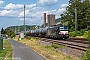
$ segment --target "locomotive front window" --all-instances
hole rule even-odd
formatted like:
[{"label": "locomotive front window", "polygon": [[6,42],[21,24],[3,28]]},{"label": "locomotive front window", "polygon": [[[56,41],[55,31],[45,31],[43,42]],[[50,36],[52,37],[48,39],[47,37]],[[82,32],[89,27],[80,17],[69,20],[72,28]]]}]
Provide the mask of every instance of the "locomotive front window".
[{"label": "locomotive front window", "polygon": [[60,27],[60,30],[68,30],[68,27],[66,26],[62,27]]}]

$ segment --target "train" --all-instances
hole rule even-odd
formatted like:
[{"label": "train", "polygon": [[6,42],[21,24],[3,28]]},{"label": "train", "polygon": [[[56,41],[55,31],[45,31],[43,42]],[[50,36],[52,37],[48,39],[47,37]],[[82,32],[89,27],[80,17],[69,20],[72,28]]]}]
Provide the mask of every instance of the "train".
[{"label": "train", "polygon": [[26,32],[26,36],[30,36],[39,37],[43,37],[52,38],[65,39],[69,38],[69,31],[68,26],[64,26],[61,24],[57,25],[54,25],[49,27],[41,28],[35,30],[31,30]]}]

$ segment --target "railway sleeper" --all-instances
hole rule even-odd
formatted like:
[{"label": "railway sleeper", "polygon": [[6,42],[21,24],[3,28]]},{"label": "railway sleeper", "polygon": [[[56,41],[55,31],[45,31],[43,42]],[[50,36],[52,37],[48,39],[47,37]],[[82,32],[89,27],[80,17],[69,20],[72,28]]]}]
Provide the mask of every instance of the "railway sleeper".
[{"label": "railway sleeper", "polygon": [[89,48],[84,48],[76,46],[69,45],[67,44],[59,43],[55,42],[55,44],[56,44],[68,47],[75,49],[82,50],[83,51],[85,51]]}]

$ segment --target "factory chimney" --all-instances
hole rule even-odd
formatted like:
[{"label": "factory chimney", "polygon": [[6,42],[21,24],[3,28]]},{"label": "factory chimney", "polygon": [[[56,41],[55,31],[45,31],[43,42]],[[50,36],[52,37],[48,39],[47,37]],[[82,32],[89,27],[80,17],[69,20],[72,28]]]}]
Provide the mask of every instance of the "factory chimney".
[{"label": "factory chimney", "polygon": [[48,17],[48,26],[50,26],[55,25],[55,15],[53,14],[49,14]]},{"label": "factory chimney", "polygon": [[46,27],[46,13],[44,13],[44,27]]}]

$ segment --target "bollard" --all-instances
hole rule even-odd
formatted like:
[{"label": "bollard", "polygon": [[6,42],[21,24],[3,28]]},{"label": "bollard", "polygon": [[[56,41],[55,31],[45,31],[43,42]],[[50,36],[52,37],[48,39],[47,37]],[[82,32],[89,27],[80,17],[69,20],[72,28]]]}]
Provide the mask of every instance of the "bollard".
[{"label": "bollard", "polygon": [[0,37],[0,51],[3,50],[3,38]]}]

